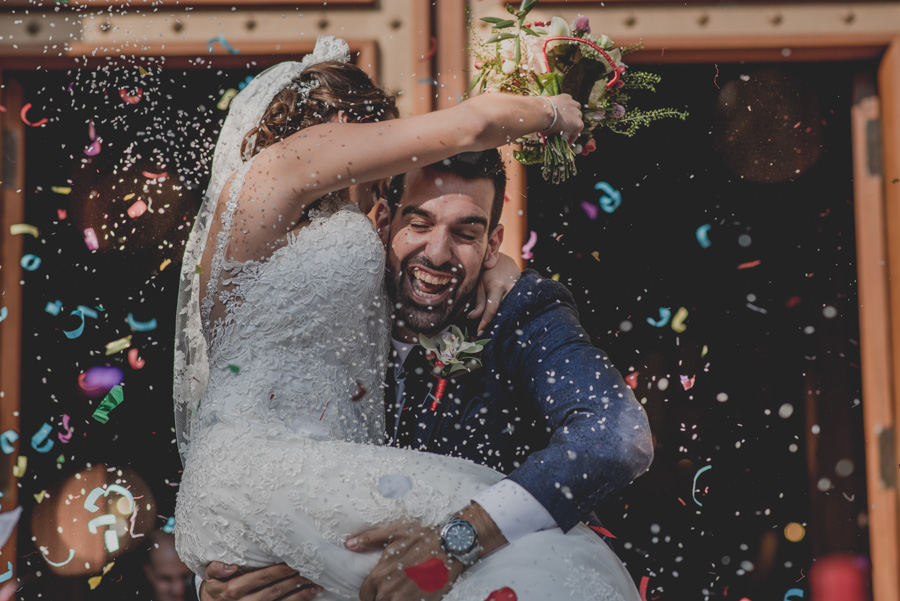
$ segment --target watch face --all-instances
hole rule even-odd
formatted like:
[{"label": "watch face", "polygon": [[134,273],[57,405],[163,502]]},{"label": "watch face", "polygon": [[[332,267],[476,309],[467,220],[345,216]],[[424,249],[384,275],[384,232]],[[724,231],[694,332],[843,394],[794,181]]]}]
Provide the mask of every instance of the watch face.
[{"label": "watch face", "polygon": [[473,545],[475,541],[475,537],[474,528],[465,524],[452,524],[448,529],[445,536],[445,543],[449,551],[453,553],[463,553],[469,550]]}]

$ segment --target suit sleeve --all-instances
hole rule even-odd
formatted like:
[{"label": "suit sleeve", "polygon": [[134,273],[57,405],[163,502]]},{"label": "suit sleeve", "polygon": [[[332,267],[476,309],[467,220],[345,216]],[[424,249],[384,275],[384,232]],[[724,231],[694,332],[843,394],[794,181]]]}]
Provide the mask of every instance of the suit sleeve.
[{"label": "suit sleeve", "polygon": [[528,303],[530,315],[523,315],[514,334],[505,343],[504,352],[518,389],[544,421],[550,436],[549,446],[533,453],[507,477],[531,493],[548,511],[565,532],[587,517],[600,502],[621,489],[649,468],[653,455],[649,424],[644,410],[606,355],[591,344],[589,337],[580,324],[572,297],[564,287],[552,281],[541,280],[532,293],[536,298]]}]

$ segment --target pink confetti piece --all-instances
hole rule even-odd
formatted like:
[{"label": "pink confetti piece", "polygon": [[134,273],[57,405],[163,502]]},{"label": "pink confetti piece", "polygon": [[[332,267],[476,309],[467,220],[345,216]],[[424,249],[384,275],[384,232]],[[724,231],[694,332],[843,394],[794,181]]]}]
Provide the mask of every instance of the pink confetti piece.
[{"label": "pink confetti piece", "polygon": [[602,527],[592,526],[589,527],[604,536],[615,539],[617,537],[613,535],[610,531]]},{"label": "pink confetti piece", "polygon": [[146,178],[151,179],[160,179],[168,177],[167,172],[157,173],[153,173],[146,171],[142,171],[142,175]]},{"label": "pink confetti piece", "polygon": [[507,587],[503,587],[492,592],[485,601],[517,601],[517,596],[515,592],[511,588]]},{"label": "pink confetti piece", "polygon": [[591,221],[595,220],[599,214],[599,207],[587,201],[582,201],[581,206],[588,217]]},{"label": "pink confetti piece", "polygon": [[127,211],[128,216],[132,218],[136,218],[142,215],[146,212],[148,208],[145,202],[139,199],[128,208]]},{"label": "pink confetti piece", "polygon": [[26,103],[22,108],[20,112],[20,117],[23,122],[27,125],[33,127],[39,127],[44,125],[50,121],[46,118],[44,118],[39,121],[33,123],[28,120],[26,116],[29,111],[32,107],[32,103]]},{"label": "pink confetti piece", "polygon": [[642,576],[639,588],[640,597],[642,601],[647,601],[647,597],[646,597],[649,580],[649,576]]},{"label": "pink confetti piece", "polygon": [[627,386],[633,390],[637,388],[637,379],[639,372],[633,372],[624,378]]},{"label": "pink confetti piece", "polygon": [[142,99],[143,89],[139,87],[135,95],[129,95],[124,88],[119,90],[119,94],[121,99],[126,103],[131,104],[137,104]]},{"label": "pink confetti piece", "polygon": [[533,254],[531,253],[531,249],[536,245],[537,239],[537,234],[533,229],[530,233],[529,238],[525,245],[523,245],[522,250],[521,258],[528,260],[533,258]]},{"label": "pink confetti piece", "polygon": [[737,265],[737,269],[741,270],[755,267],[761,264],[761,260],[757,260],[753,261],[747,262]]},{"label": "pink confetti piece", "polygon": [[93,251],[99,249],[99,242],[97,238],[96,234],[93,228],[89,227],[84,230],[84,237],[85,243],[88,249]]},{"label": "pink confetti piece", "polygon": [[66,434],[58,433],[59,440],[63,443],[68,443],[72,437],[73,429],[70,428],[69,423],[70,417],[68,414],[64,414],[62,418],[62,424],[64,429],[66,430]]},{"label": "pink confetti piece", "polygon": [[67,217],[67,211],[64,209],[57,209],[57,214],[59,219],[64,221]]},{"label": "pink confetti piece", "polygon": [[130,349],[128,353],[128,357],[129,363],[132,369],[138,370],[142,369],[145,365],[146,361],[139,357],[139,351],[136,347]]},{"label": "pink confetti piece", "polygon": [[689,377],[684,375],[680,375],[680,380],[683,387],[686,391],[691,389],[694,385],[695,380],[695,376]]},{"label": "pink confetti piece", "polygon": [[100,153],[102,149],[101,145],[101,141],[98,137],[92,141],[92,143],[84,149],[84,154],[87,156],[96,156]]}]

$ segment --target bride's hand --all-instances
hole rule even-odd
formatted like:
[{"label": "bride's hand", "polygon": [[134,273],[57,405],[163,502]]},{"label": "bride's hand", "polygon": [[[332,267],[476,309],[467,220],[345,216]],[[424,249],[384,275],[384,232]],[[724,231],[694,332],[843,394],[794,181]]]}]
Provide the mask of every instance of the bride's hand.
[{"label": "bride's hand", "polygon": [[521,275],[518,267],[512,258],[500,252],[497,263],[494,267],[483,272],[476,288],[476,300],[474,308],[468,315],[469,320],[482,317],[477,330],[479,337],[487,327],[497,312],[501,301],[512,289]]},{"label": "bride's hand", "polygon": [[275,565],[242,573],[238,566],[224,564],[215,560],[207,567],[204,580],[200,589],[200,601],[311,601],[322,589],[284,564]]},{"label": "bride's hand", "polygon": [[[543,133],[549,136],[558,133],[567,139],[572,145],[580,134],[584,126],[580,104],[568,94],[561,94],[552,96],[540,96],[541,101],[548,105],[547,108],[548,112],[554,109],[547,103],[552,103],[556,108],[557,117],[553,127]],[[554,116],[550,114],[550,120]]]}]

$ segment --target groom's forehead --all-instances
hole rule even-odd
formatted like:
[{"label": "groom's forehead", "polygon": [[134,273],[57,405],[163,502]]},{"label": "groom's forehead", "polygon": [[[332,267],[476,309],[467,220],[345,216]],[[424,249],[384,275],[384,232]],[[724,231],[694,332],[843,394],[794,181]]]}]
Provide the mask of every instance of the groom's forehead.
[{"label": "groom's forehead", "polygon": [[486,178],[465,178],[451,171],[436,170],[429,167],[406,173],[404,190],[401,199],[401,203],[417,201],[421,202],[440,197],[445,193],[456,194],[462,191],[480,203],[484,202],[489,203],[493,200],[492,182]]}]

